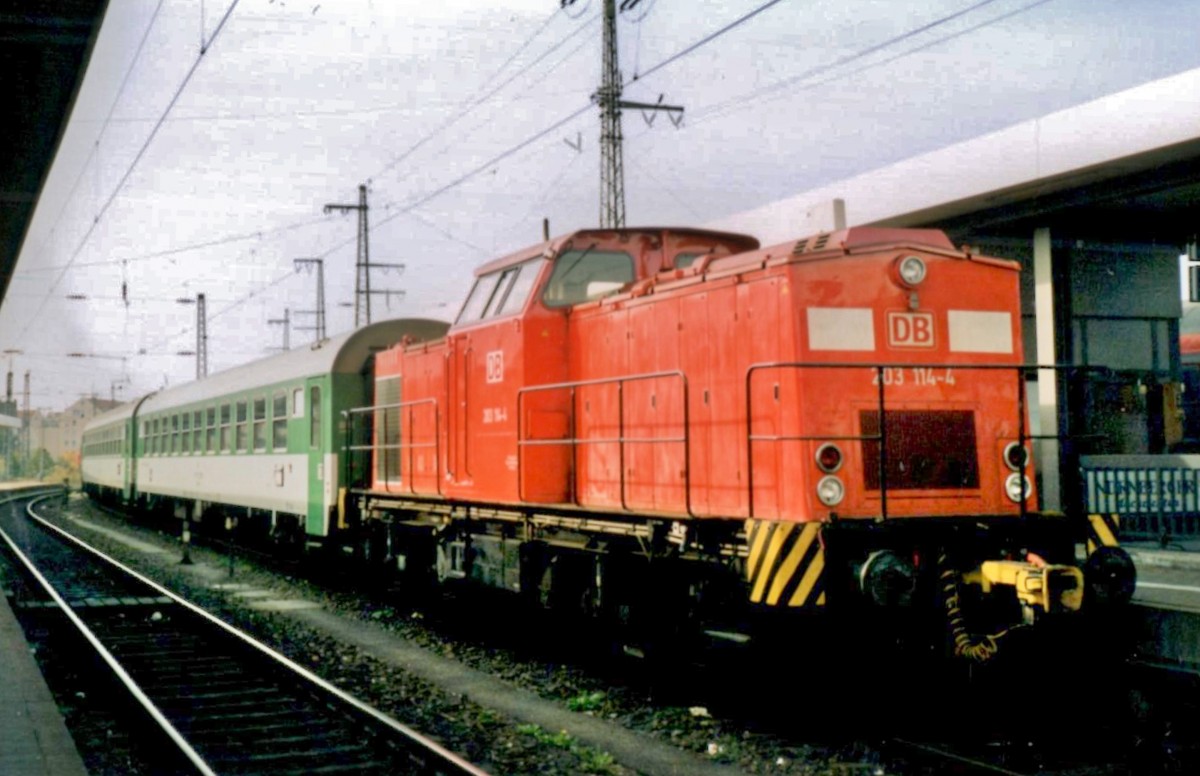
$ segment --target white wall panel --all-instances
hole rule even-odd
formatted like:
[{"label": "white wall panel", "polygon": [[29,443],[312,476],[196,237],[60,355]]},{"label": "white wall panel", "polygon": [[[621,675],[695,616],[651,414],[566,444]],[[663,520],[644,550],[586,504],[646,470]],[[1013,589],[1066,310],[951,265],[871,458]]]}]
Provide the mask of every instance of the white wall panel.
[{"label": "white wall panel", "polygon": [[140,492],[307,515],[308,481],[308,462],[306,454],[275,454],[277,455],[149,457],[138,462],[138,488]]}]

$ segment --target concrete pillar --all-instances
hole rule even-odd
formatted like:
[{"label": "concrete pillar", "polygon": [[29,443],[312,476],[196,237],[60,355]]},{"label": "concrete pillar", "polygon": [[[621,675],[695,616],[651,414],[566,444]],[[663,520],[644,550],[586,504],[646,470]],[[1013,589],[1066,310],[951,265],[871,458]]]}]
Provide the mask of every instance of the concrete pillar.
[{"label": "concrete pillar", "polygon": [[[1049,227],[1034,230],[1033,241],[1033,257],[1035,288],[1036,358],[1037,364],[1048,365],[1056,363],[1056,343],[1054,289],[1051,236]],[[1035,451],[1037,464],[1041,474],[1041,497],[1043,509],[1049,511],[1062,511],[1059,444],[1058,439],[1041,439]],[[1058,407],[1057,374],[1051,370],[1040,370],[1038,376],[1037,412],[1039,436],[1055,436],[1058,432]]]}]

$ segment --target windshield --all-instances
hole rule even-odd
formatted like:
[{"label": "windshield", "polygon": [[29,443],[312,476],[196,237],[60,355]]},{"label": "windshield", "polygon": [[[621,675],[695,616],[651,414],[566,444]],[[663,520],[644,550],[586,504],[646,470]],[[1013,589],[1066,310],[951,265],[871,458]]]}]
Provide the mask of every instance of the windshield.
[{"label": "windshield", "polygon": [[619,251],[600,251],[589,248],[581,250],[567,250],[559,256],[545,290],[542,301],[549,307],[563,307],[597,299],[620,290],[623,286],[634,280],[633,258],[627,253]]}]

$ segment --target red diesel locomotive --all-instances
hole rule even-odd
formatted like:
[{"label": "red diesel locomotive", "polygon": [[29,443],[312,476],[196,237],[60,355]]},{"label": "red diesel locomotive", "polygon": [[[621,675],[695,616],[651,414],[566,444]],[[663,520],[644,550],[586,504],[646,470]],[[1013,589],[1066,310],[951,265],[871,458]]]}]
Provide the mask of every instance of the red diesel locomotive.
[{"label": "red diesel locomotive", "polygon": [[1026,417],[1017,263],[958,251],[940,230],[853,228],[764,249],[751,237],[690,229],[581,230],[485,264],[445,339],[400,344],[375,356],[375,405],[349,414],[358,435],[347,451],[352,462],[343,520],[362,526],[368,559],[402,573],[469,580],[526,594],[545,604],[630,620],[740,623],[755,612],[920,608],[946,620],[953,652],[976,660],[991,656],[995,632],[1082,606],[1085,574],[1075,564],[1075,545],[1086,541],[1086,519],[1037,513]]}]

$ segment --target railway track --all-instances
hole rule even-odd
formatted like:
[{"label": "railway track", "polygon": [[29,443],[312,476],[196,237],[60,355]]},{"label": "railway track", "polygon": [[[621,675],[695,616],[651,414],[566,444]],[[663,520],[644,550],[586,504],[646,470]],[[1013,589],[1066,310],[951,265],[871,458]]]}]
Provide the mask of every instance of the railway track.
[{"label": "railway track", "polygon": [[969,776],[975,774],[982,776],[1028,776],[1025,772],[1013,769],[997,763],[991,762],[976,755],[957,752],[945,745],[922,742],[899,738],[893,738],[889,742],[892,749],[902,754],[905,760],[915,765],[929,767],[933,773],[952,773],[958,776]]},{"label": "railway track", "polygon": [[485,772],[408,727],[352,697],[254,639],[38,517],[36,506],[48,496],[30,498],[24,515],[6,509],[0,517],[0,540],[45,595],[46,606],[59,607],[95,652],[99,664],[107,667],[171,746],[182,769],[204,774],[312,774],[316,773],[395,774],[468,774],[486,776]]}]

